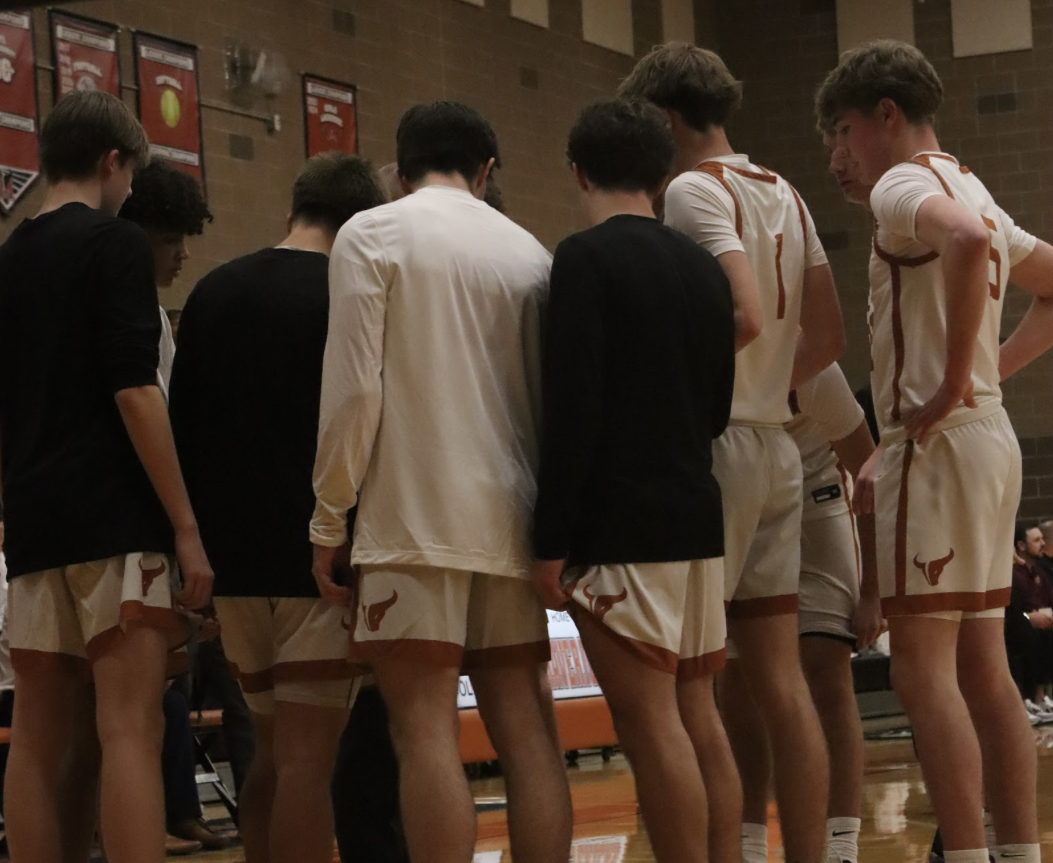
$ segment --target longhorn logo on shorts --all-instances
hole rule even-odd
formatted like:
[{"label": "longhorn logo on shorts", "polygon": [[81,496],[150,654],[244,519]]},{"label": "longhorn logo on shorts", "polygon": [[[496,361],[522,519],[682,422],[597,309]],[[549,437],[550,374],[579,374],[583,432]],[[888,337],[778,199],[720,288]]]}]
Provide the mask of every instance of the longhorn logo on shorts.
[{"label": "longhorn logo on shorts", "polygon": [[627,588],[623,588],[622,593],[615,595],[595,595],[591,593],[588,585],[586,585],[583,590],[585,596],[589,601],[590,610],[598,621],[602,621],[604,617],[611,609],[616,604],[623,601],[627,598],[628,594]]},{"label": "longhorn logo on shorts", "polygon": [[145,568],[143,562],[143,558],[140,557],[139,566],[142,576],[142,596],[146,597],[152,583],[155,578],[164,574],[166,570],[165,565],[163,560],[159,561],[158,566],[150,569]]},{"label": "longhorn logo on shorts", "polygon": [[362,605],[365,616],[365,621],[368,631],[373,632],[377,632],[387,612],[398,601],[398,592],[393,590],[392,596],[386,600],[368,605],[364,603]]},{"label": "longhorn logo on shorts", "polygon": [[955,553],[952,547],[947,556],[927,563],[919,561],[917,554],[913,560],[913,564],[921,571],[929,585],[934,587],[938,585],[939,580],[946,566],[953,560]]}]

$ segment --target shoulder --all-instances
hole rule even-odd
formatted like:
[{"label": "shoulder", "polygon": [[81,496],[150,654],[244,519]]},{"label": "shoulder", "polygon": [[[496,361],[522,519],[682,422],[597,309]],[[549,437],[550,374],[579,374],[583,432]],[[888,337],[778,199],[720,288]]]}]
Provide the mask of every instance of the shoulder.
[{"label": "shoulder", "polygon": [[934,170],[913,162],[905,162],[888,169],[875,185],[871,193],[871,205],[887,203],[912,190],[942,191],[941,183]]},{"label": "shoulder", "polygon": [[104,242],[125,245],[134,249],[141,248],[150,249],[149,239],[144,229],[138,224],[126,219],[107,216],[97,211],[93,210],[86,223],[95,237]]}]

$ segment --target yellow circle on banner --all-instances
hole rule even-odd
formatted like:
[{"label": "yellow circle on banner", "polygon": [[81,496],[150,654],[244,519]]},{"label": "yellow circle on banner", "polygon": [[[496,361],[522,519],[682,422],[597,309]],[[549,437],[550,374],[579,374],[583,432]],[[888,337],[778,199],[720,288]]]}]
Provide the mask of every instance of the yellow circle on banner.
[{"label": "yellow circle on banner", "polygon": [[161,99],[161,114],[167,126],[173,128],[178,125],[180,118],[180,106],[179,101],[174,91],[170,89],[165,89],[162,94]]}]

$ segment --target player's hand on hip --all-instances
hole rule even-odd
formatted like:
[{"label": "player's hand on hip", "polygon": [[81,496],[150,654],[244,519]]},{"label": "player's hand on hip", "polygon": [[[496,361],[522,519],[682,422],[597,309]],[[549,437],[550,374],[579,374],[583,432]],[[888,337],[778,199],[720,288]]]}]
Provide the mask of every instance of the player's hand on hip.
[{"label": "player's hand on hip", "polygon": [[341,546],[334,547],[318,545],[313,545],[313,555],[312,572],[322,598],[332,604],[347,606],[352,603],[353,595],[352,588],[341,583],[349,571],[350,545],[346,543]]},{"label": "player's hand on hip", "polygon": [[562,587],[561,578],[566,560],[554,560],[536,561],[532,568],[531,576],[534,588],[544,606],[552,610],[562,610],[567,604],[568,598]]},{"label": "player's hand on hip", "polygon": [[199,531],[195,528],[177,531],[175,537],[176,556],[179,564],[183,582],[182,590],[174,596],[177,603],[186,609],[193,610],[201,609],[210,604],[214,578],[214,574],[202,544]]},{"label": "player's hand on hip", "polygon": [[854,487],[852,503],[853,512],[857,515],[866,515],[874,513],[874,489],[877,472],[880,466],[883,451],[883,447],[879,445],[871,454],[860,470],[854,481]]},{"label": "player's hand on hip", "polygon": [[870,646],[882,635],[886,628],[881,609],[880,596],[865,594],[860,596],[855,615],[854,626],[857,637],[857,649],[862,650]]},{"label": "player's hand on hip", "polygon": [[964,403],[967,407],[976,408],[973,392],[971,377],[962,382],[958,382],[945,378],[932,398],[909,418],[906,424],[906,431],[909,437],[923,443],[932,428],[943,420],[960,404]]}]

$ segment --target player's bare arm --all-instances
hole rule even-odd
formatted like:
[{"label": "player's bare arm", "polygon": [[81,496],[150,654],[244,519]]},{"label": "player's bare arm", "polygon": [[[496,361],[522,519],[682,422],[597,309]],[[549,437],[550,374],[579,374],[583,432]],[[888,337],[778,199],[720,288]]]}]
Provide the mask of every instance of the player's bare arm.
[{"label": "player's bare arm", "polygon": [[960,204],[948,197],[934,195],[923,202],[917,212],[915,230],[918,240],[939,254],[947,298],[947,355],[943,382],[935,394],[907,421],[906,430],[911,437],[923,441],[930,430],[962,402],[973,407],[971,380],[974,350],[988,298],[989,229]]},{"label": "player's bare arm", "polygon": [[201,609],[211,600],[213,573],[200,539],[197,523],[188,496],[176,452],[166,404],[159,388],[154,385],[121,389],[116,393],[115,399],[130,439],[141,462],[174,529],[176,552],[184,583],[183,590],[174,598],[187,609]]},{"label": "player's bare arm", "polygon": [[717,259],[728,278],[731,285],[734,308],[735,332],[735,349],[737,353],[757,338],[761,333],[763,325],[763,315],[753,270],[745,253],[741,251],[730,251],[720,255]]},{"label": "player's bare arm", "polygon": [[1031,306],[1014,331],[1001,346],[999,367],[1000,379],[1004,380],[1039,357],[1053,346],[1053,247],[1040,239],[1031,253],[1010,270],[1009,281],[1034,296]]},{"label": "player's bare arm", "polygon": [[799,334],[791,379],[791,389],[795,389],[805,383],[842,356],[846,348],[846,339],[841,311],[831,268],[825,264],[805,269],[803,284]]}]

